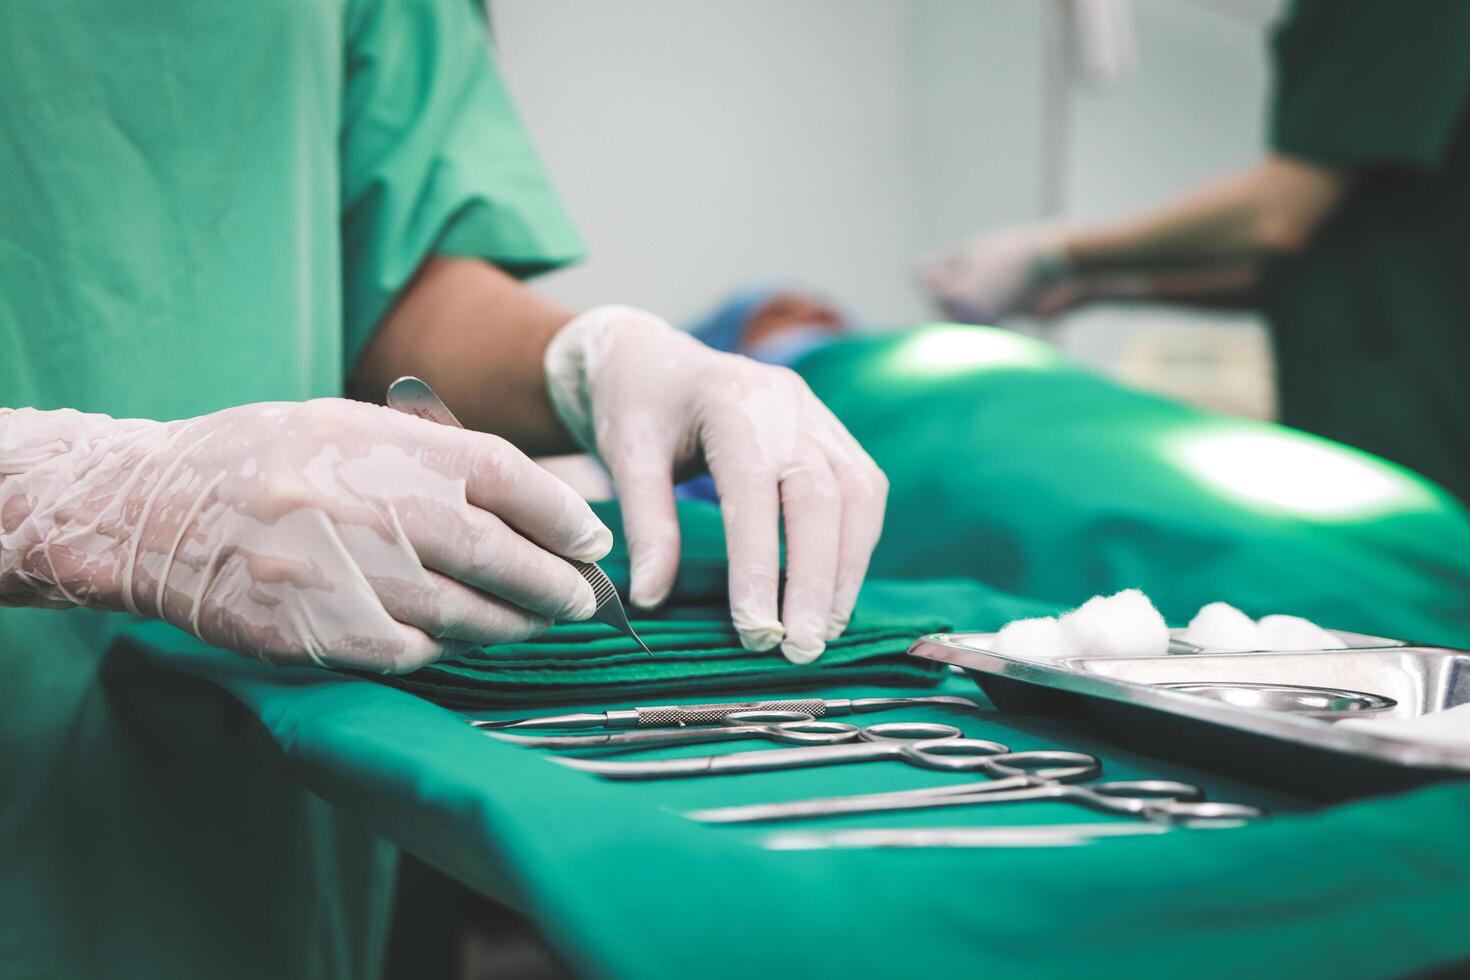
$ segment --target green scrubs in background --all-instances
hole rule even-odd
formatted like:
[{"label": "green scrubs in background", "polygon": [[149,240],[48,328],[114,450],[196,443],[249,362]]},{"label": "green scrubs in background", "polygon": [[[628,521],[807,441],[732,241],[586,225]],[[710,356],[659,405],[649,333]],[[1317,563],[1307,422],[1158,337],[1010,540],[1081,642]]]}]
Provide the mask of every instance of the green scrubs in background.
[{"label": "green scrubs in background", "polygon": [[[522,275],[574,258],[581,246],[547,183],[490,59],[483,17],[475,0],[12,0],[0,5],[0,405],[77,408],[123,416],[175,419],[255,401],[341,394],[345,373],[394,296],[430,252],[479,256]],[[249,747],[252,732],[196,690],[136,686],[106,648],[125,617],[100,613],[0,609],[0,973],[7,977],[372,977],[378,971],[395,855],[384,843],[303,790]]]},{"label": "green scrubs in background", "polygon": [[1354,180],[1343,203],[1303,254],[1274,263],[1266,275],[1265,298],[1278,352],[1282,421],[1363,448],[1418,470],[1470,501],[1470,203],[1470,2],[1441,0],[1388,3],[1377,0],[1301,0],[1291,8],[1273,40],[1276,75],[1271,127],[1271,147],[1282,155],[1351,172]]}]

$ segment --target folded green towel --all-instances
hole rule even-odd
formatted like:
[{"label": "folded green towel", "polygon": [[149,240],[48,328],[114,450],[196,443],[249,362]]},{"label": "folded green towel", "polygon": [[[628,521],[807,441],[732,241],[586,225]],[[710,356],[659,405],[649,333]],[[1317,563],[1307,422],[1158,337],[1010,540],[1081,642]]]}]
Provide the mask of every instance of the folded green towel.
[{"label": "folded green towel", "polygon": [[907,647],[917,636],[946,629],[949,624],[938,618],[857,615],[844,635],[831,642],[818,662],[802,666],[790,664],[776,651],[756,654],[742,649],[725,612],[721,618],[714,610],[702,610],[702,618],[687,618],[693,611],[685,607],[668,618],[634,621],[633,625],[655,654],[649,657],[629,639],[598,623],[565,624],[532,641],[477,650],[452,661],[436,663],[409,675],[381,678],[436,702],[460,708],[490,708],[514,704],[559,703],[587,699],[610,702],[663,694],[683,695],[718,689],[753,690],[839,684],[899,685],[935,685],[945,676],[942,665],[905,656]]},{"label": "folded green towel", "polygon": [[[714,690],[748,691],[842,684],[885,685],[933,685],[945,676],[942,666],[904,655],[915,637],[949,628],[947,614],[910,614],[917,596],[905,594],[875,605],[860,603],[847,632],[830,644],[818,662],[804,666],[791,665],[776,651],[756,654],[743,649],[730,623],[723,532],[718,508],[704,503],[680,502],[678,509],[682,545],[679,575],[669,601],[654,618],[633,620],[633,626],[655,654],[650,656],[612,628],[596,622],[564,624],[531,641],[476,650],[452,661],[436,663],[409,675],[380,678],[441,704],[468,709],[592,700],[608,703],[657,695],[683,696]],[[599,503],[593,507],[614,532],[615,548],[600,564],[626,596],[628,563],[617,504]]]}]

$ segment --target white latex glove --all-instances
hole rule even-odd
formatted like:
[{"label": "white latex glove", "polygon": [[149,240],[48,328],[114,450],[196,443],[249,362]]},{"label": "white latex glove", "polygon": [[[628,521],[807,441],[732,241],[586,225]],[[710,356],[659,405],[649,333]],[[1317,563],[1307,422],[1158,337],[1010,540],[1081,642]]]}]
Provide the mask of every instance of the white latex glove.
[{"label": "white latex glove", "polygon": [[[846,626],[883,523],[887,479],[841,424],[794,372],[709,348],[650,314],[630,307],[606,306],[582,314],[563,327],[549,344],[545,360],[551,401],[574,437],[607,464],[621,501],[632,567],[631,600],[641,607],[655,607],[667,597],[676,576],[680,543],[672,488],[675,474],[687,475],[706,463],[719,491],[730,564],[730,602],[734,624],[746,649],[762,651],[778,646],[792,663],[810,663]],[[784,516],[787,548],[787,576],[783,607],[778,618],[778,522]]]},{"label": "white latex glove", "polygon": [[1055,227],[1025,226],[979,235],[951,251],[924,264],[919,273],[920,283],[947,317],[960,322],[990,324],[1000,318],[1025,310],[1041,288],[1064,279],[1068,268],[1060,233]]},{"label": "white latex glove", "polygon": [[611,535],[575,493],[498,437],[441,426],[380,407],[326,398],[313,402],[256,404],[171,423],[27,409],[0,417],[0,600],[8,604],[95,606],[162,618],[213,643],[277,663],[308,663],[403,673],[473,645],[519,640],[544,630],[552,619],[582,619],[594,612],[592,589],[562,557],[595,561],[610,549]]}]

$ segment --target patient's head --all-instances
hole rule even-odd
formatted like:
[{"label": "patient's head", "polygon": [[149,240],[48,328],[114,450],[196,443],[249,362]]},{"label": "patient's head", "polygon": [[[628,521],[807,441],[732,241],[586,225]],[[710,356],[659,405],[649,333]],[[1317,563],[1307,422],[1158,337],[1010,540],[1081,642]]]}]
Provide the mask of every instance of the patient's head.
[{"label": "patient's head", "polygon": [[690,327],[690,332],[708,345],[723,350],[747,354],[765,360],[785,361],[794,350],[806,351],[816,344],[851,330],[851,321],[838,306],[815,291],[799,286],[767,284],[745,288],[726,298],[701,320]]},{"label": "patient's head", "polygon": [[834,305],[814,295],[795,292],[778,292],[754,310],[748,320],[742,340],[743,347],[755,347],[776,339],[791,330],[814,330],[834,334],[843,332],[849,327],[844,316]]}]

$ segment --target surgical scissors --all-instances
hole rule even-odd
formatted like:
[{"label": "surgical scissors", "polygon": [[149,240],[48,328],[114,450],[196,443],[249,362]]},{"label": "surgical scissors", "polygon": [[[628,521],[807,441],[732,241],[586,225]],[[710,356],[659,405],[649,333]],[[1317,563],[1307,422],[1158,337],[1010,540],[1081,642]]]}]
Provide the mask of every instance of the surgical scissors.
[{"label": "surgical scissors", "polygon": [[1164,822],[1246,820],[1262,816],[1260,809],[1239,804],[1204,802],[1202,790],[1190,784],[1169,780],[1133,780],[1074,785],[1036,773],[1022,786],[1019,779],[1004,779],[989,783],[802,800],[783,803],[759,804],[707,809],[685,814],[696,820],[712,823],[741,823],[964,806],[992,803],[1068,800],[1103,812],[1140,817]]},{"label": "surgical scissors", "polygon": [[[552,736],[527,736],[498,731],[484,731],[485,735],[498,740],[529,747],[555,750],[597,748],[628,750],[678,745],[703,744],[745,739],[762,739],[792,745],[834,745],[858,740],[862,730],[857,726],[846,723],[818,721],[809,713],[797,711],[753,710],[728,713],[715,727],[686,727],[601,734],[583,734]],[[960,733],[958,729],[953,729],[956,738]]]},{"label": "surgical scissors", "polygon": [[558,715],[496,720],[469,720],[474,727],[486,729],[557,729],[658,727],[713,724],[733,712],[751,710],[794,710],[819,718],[831,716],[881,711],[912,705],[935,705],[981,711],[981,705],[972,699],[955,696],[912,696],[847,699],[815,698],[650,706]]},{"label": "surgical scissors", "polygon": [[766,836],[761,846],[773,850],[803,850],[845,848],[1012,848],[1086,845],[1106,838],[1156,835],[1176,832],[1180,829],[1225,829],[1243,826],[1245,821],[1219,820],[1193,823],[1186,821],[1177,824],[1120,822],[1048,825],[934,827],[851,829],[832,831],[785,831]]},{"label": "surgical scissors", "polygon": [[[950,771],[984,771],[1013,777],[1022,771],[1005,765],[1006,760],[1014,755],[1006,745],[992,741],[966,738],[952,725],[894,722],[860,728],[857,741],[845,744],[751,751],[700,757],[640,761],[560,758],[552,760],[562,765],[613,779],[646,779],[755,772],[896,759],[921,768]],[[1097,763],[1093,757],[1069,752],[1071,759]]]}]

